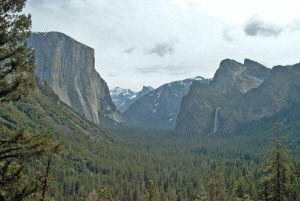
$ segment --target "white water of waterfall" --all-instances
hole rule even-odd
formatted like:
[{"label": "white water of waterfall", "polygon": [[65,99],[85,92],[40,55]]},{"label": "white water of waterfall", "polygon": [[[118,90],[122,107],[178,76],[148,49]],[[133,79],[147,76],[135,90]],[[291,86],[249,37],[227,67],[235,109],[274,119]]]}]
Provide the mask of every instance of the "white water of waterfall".
[{"label": "white water of waterfall", "polygon": [[220,108],[218,108],[220,107],[216,108],[215,114],[214,125],[213,131],[210,133],[208,134],[210,135],[216,132],[217,132],[218,128],[218,112]]}]

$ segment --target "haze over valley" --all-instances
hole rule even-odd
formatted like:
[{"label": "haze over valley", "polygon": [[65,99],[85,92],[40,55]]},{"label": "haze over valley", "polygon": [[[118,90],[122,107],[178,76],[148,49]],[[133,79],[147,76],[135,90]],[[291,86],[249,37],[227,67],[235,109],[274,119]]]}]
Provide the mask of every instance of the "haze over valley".
[{"label": "haze over valley", "polygon": [[158,0],[149,1],[81,0],[50,1],[42,0],[2,0],[0,7],[0,200],[44,200],[133,201],[300,201],[300,59],[298,55],[300,48],[299,32],[300,6],[296,1],[254,1]]}]

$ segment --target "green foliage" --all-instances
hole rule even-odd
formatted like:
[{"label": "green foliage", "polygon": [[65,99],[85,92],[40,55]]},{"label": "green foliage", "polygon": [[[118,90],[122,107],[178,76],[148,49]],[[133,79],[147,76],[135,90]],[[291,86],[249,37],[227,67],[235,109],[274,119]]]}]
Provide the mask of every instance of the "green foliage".
[{"label": "green foliage", "polygon": [[198,190],[197,195],[195,199],[193,200],[196,201],[207,201],[208,197],[207,199],[207,192],[204,187],[205,186],[201,185],[199,191]]},{"label": "green foliage", "polygon": [[[270,137],[274,135],[271,131],[263,132],[246,136],[242,135],[233,137],[217,136],[209,138],[183,138],[175,137],[172,129],[147,129],[127,127],[110,129],[111,134],[86,119],[59,100],[52,90],[43,82],[38,80],[38,90],[32,93],[24,102],[0,105],[0,113],[4,125],[13,130],[24,127],[30,133],[50,131],[54,133],[56,140],[65,140],[65,148],[60,156],[54,157],[51,165],[50,186],[47,195],[56,200],[79,200],[83,197],[88,200],[92,194],[99,195],[100,189],[96,194],[97,189],[109,188],[114,199],[127,200],[146,200],[148,183],[152,180],[156,191],[158,200],[193,200],[199,198],[200,192],[204,192],[204,201],[208,193],[207,182],[210,177],[210,173],[218,170],[223,178],[223,192],[226,200],[243,200],[238,192],[239,182],[246,186],[242,190],[245,200],[265,200],[260,197],[261,185],[258,181],[263,177],[265,166],[265,158],[263,154],[269,147]],[[299,199],[300,139],[299,140],[300,123],[296,120],[285,125],[282,130],[289,140],[286,145],[289,150],[288,154],[292,162],[287,161],[292,173],[289,177],[293,178],[291,192],[292,200]],[[24,172],[29,175],[36,176],[38,170],[45,172],[44,160],[36,160],[24,166]],[[203,185],[204,190],[200,190]]]},{"label": "green foliage", "polygon": [[98,201],[114,201],[114,200],[111,193],[108,188],[103,188],[105,189],[101,189],[99,196],[99,197]]},{"label": "green foliage", "polygon": [[34,134],[27,132],[23,129],[13,132],[8,130],[2,126],[0,126],[1,133],[0,134],[0,187],[1,185],[0,196],[1,200],[20,200],[35,192],[39,189],[42,176],[40,174],[30,177],[24,173],[24,163],[27,162],[34,157],[38,157],[44,155],[51,155],[56,154],[60,151],[62,146],[62,142],[58,144],[54,144],[53,137],[50,133]]},{"label": "green foliage", "polygon": [[1,134],[0,149],[0,160],[8,159],[12,158],[16,159],[25,160],[33,156],[50,155],[58,153],[61,149],[63,141],[58,144],[55,144],[53,140],[53,135],[50,133],[35,133],[33,134],[28,132],[23,129],[19,130],[15,132],[11,132],[5,129],[0,125]]},{"label": "green foliage", "polygon": [[[60,101],[58,97],[51,88],[46,85],[43,81],[37,79],[38,87],[36,91],[31,92],[30,96],[25,101],[11,104],[0,104],[0,115],[4,126],[15,132],[19,132],[21,127],[26,129],[25,133],[29,135],[34,135],[41,138],[50,137],[49,131],[54,134],[55,141],[65,140],[65,148],[62,152],[62,155],[54,157],[51,163],[50,180],[49,178],[50,186],[46,192],[59,200],[72,198],[82,196],[84,193],[92,191],[98,184],[98,179],[93,177],[99,172],[97,167],[101,164],[99,157],[100,152],[98,148],[104,146],[108,148],[111,143],[117,139],[117,137],[113,137],[93,123],[86,119],[69,107]],[[35,160],[25,164],[24,171],[34,178],[37,171],[45,172],[46,166],[44,163],[45,159]]]},{"label": "green foliage", "polygon": [[[34,89],[36,85],[34,78],[34,72],[35,68],[34,63],[34,53],[31,49],[27,47],[26,38],[30,36],[31,22],[31,15],[20,14],[25,6],[27,0],[2,0],[0,3],[0,101],[1,107],[7,107],[8,102],[19,101],[27,97],[31,89]],[[36,132],[30,133],[22,129],[15,131],[10,131],[1,125],[4,118],[1,114],[0,139],[0,200],[21,200],[36,192],[39,188],[42,175],[38,174],[29,176],[24,171],[24,165],[35,157],[40,157],[44,155],[53,155],[58,153],[61,148],[61,143],[57,144],[54,143],[52,134],[48,132],[39,134]],[[16,116],[15,123],[19,120]]]},{"label": "green foliage", "polygon": [[27,0],[2,0],[0,4],[0,102],[17,101],[24,98],[29,94],[29,90],[35,88],[34,75],[34,52],[29,48],[27,46],[25,39],[30,36],[31,22],[31,15],[19,14],[25,6]]},{"label": "green foliage", "polygon": [[238,181],[237,180],[237,185],[235,191],[235,195],[238,199],[245,200],[246,196],[246,183],[243,177],[240,177]]},{"label": "green foliage", "polygon": [[287,162],[288,158],[286,154],[287,150],[281,142],[282,139],[286,140],[286,138],[279,137],[279,126],[283,126],[279,122],[275,123],[273,128],[276,130],[276,137],[272,138],[273,144],[270,149],[268,153],[268,165],[265,171],[266,176],[262,179],[261,183],[262,187],[261,197],[266,200],[273,200],[278,201],[287,200],[291,200],[291,189],[294,183],[289,179],[296,178],[290,174],[292,174],[289,167]]},{"label": "green foliage", "polygon": [[[0,104],[0,119],[3,123],[0,138],[0,200],[37,200],[41,197],[38,191],[41,187],[45,165],[45,157],[59,152],[61,145],[53,142],[63,139],[66,143],[61,155],[54,158],[51,164],[50,186],[47,196],[47,200],[78,200],[82,198],[89,200],[126,200],[166,200],[170,201],[197,200],[300,200],[300,141],[298,133],[300,132],[300,104],[294,104],[271,117],[267,117],[257,122],[253,122],[242,125],[235,135],[214,136],[210,138],[200,138],[195,136],[190,138],[182,138],[174,137],[174,131],[165,129],[117,128],[112,126],[105,118],[101,117],[101,128],[86,119],[65,104],[61,102],[56,94],[42,81],[38,79],[38,91],[28,92],[35,87],[34,76],[34,54],[26,45],[25,39],[29,36],[31,23],[30,15],[19,14],[25,6],[26,0],[1,0],[0,8],[0,103],[21,100],[31,93],[24,102]],[[272,134],[269,130],[270,124],[276,120],[286,120],[286,125],[282,130],[291,140],[286,144],[290,151],[288,158],[280,138],[274,138],[275,146],[270,149],[267,169],[263,154],[268,147],[269,139]],[[213,105],[218,105],[221,100],[212,98]],[[110,134],[102,128],[108,128],[117,135]],[[95,189],[102,189],[98,194]]]},{"label": "green foliage", "polygon": [[218,201],[225,200],[224,183],[224,179],[222,173],[218,170],[210,173],[210,177],[207,183],[208,200],[214,201]]},{"label": "green foliage", "polygon": [[147,188],[146,197],[146,201],[158,201],[158,198],[155,186],[152,180],[150,180]]},{"label": "green foliage", "polygon": [[22,200],[22,199],[36,191],[37,191],[38,187],[39,187],[40,181],[38,177],[33,178],[29,177],[23,173],[23,168],[19,163],[10,161],[4,161],[6,162],[1,161],[0,164],[0,187],[1,185],[0,194],[0,200]]}]

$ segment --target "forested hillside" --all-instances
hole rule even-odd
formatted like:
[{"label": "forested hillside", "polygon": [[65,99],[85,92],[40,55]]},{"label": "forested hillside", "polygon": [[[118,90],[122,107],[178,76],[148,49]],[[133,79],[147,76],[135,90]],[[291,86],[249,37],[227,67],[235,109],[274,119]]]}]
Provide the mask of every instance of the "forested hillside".
[{"label": "forested hillside", "polygon": [[[123,118],[111,100],[106,83],[95,70],[93,50],[88,47],[88,60],[80,47],[86,47],[61,33],[52,33],[51,43],[53,52],[48,52],[47,45],[42,45],[45,35],[35,35],[42,40],[36,44],[42,54],[36,54],[26,43],[31,31],[31,14],[22,14],[27,0],[1,0],[0,6],[0,200],[9,201],[56,200],[71,201],[75,200],[102,201],[300,201],[300,95],[299,87],[300,65],[274,67],[271,71],[257,62],[246,60],[241,64],[232,60],[224,60],[210,85],[194,82],[189,92],[191,80],[172,82],[181,87],[173,90],[170,83],[146,95],[157,97],[145,105],[156,106],[150,113],[155,113],[156,107],[164,109],[173,104],[172,110],[187,102],[179,111],[184,113],[177,120],[182,122],[185,129],[177,129],[158,128],[161,122],[158,118],[147,128],[126,126]],[[47,72],[52,61],[58,62],[52,66],[53,71],[48,81],[56,81],[51,84],[35,76],[35,63],[43,64],[41,74],[48,76]],[[173,54],[173,46],[156,44],[155,48],[146,54],[157,54],[162,58],[166,53]],[[230,122],[222,128],[222,123],[235,112],[241,113],[234,122]],[[199,135],[200,128],[206,133],[205,126],[213,126],[213,131],[206,135]],[[157,102],[161,96],[166,97],[163,108]],[[142,114],[137,120],[146,120],[147,113]],[[144,71],[159,71],[155,68],[147,67]],[[123,52],[133,53],[135,46]],[[243,106],[241,111],[236,107],[240,102]],[[172,112],[172,121],[178,115]],[[38,55],[39,62],[35,62],[35,55]],[[90,63],[89,68],[85,68],[86,62]],[[59,90],[67,86],[69,90]],[[180,98],[175,93],[179,89]],[[92,82],[95,75],[97,83]],[[61,36],[64,40],[55,40]],[[248,121],[239,121],[242,117]],[[83,106],[85,113],[78,106]],[[74,45],[79,48],[68,48]],[[61,41],[69,41],[63,45]],[[70,56],[71,60],[63,59]],[[142,97],[136,104],[143,101]],[[180,89],[185,89],[183,94]]]},{"label": "forested hillside", "polygon": [[[162,129],[122,128],[111,128],[110,132],[115,134],[108,134],[92,123],[79,116],[58,99],[50,88],[39,81],[38,90],[23,103],[1,106],[1,115],[4,125],[13,129],[25,127],[30,131],[41,130],[50,130],[55,134],[57,139],[64,139],[65,147],[61,156],[55,157],[51,167],[50,182],[51,186],[47,194],[57,200],[78,200],[82,198],[88,199],[98,195],[102,189],[107,188],[115,199],[126,200],[146,200],[149,191],[151,180],[158,200],[200,200],[201,195],[210,200],[212,191],[216,190],[213,182],[219,182],[219,200],[238,200],[236,198],[252,200],[265,200],[261,187],[265,176],[264,171],[267,166],[265,155],[275,134],[272,130],[273,122],[282,119],[282,114],[251,125],[244,125],[235,136],[221,136],[215,135],[209,138],[190,138],[176,137],[174,130]],[[290,176],[294,181],[291,185],[291,196],[299,201],[299,183],[300,160],[299,140],[300,124],[298,109],[300,106],[295,105],[295,110],[284,111],[284,115],[289,113],[291,117],[280,130],[280,135],[288,137],[287,146],[289,150],[287,163]],[[44,170],[46,166],[38,160],[26,168],[31,175],[38,169]],[[15,118],[18,117],[18,124],[14,123]]]}]

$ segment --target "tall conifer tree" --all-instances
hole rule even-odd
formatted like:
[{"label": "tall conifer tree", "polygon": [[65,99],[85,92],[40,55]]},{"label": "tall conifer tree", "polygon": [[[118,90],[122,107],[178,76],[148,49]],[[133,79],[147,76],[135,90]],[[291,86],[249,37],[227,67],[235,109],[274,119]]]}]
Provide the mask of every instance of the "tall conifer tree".
[{"label": "tall conifer tree", "polygon": [[[31,22],[31,18],[30,14],[26,15],[21,13],[26,4],[26,0],[0,0],[0,104],[5,104],[6,102],[19,101],[28,96],[30,90],[35,88],[34,59],[34,53],[31,49],[27,47],[26,38],[30,36]],[[60,150],[61,144],[54,144],[52,133],[29,133],[22,129],[13,133],[0,124],[0,200],[21,200],[37,191],[39,189],[43,176],[30,177],[23,172],[23,164],[35,156],[48,155],[52,155],[56,153]]]},{"label": "tall conifer tree", "polygon": [[261,184],[262,188],[261,196],[264,200],[277,201],[283,201],[288,200],[290,188],[288,176],[288,172],[287,157],[286,153],[287,149],[285,149],[282,141],[287,139],[283,137],[279,137],[279,129],[282,124],[278,122],[276,122],[273,127],[275,131],[275,138],[272,138],[273,143],[268,153],[268,165],[265,171],[266,175],[263,179]]},{"label": "tall conifer tree", "polygon": [[31,49],[27,47],[26,38],[30,36],[31,22],[31,15],[19,14],[25,6],[27,0],[1,0],[0,3],[0,102],[9,101],[16,101],[28,96],[29,90],[35,88],[34,73],[35,68],[34,63],[34,53]]}]

